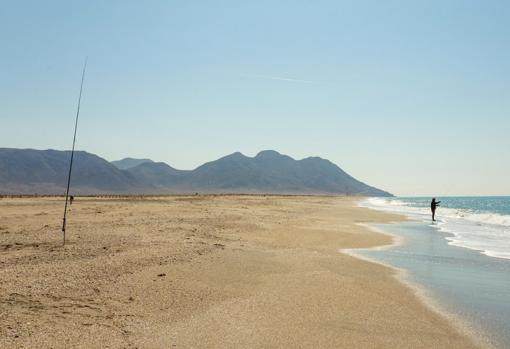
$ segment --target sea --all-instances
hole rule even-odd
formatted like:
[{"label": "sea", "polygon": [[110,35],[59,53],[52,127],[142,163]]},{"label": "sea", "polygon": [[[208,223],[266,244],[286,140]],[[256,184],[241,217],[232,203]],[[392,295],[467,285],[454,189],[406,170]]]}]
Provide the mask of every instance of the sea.
[{"label": "sea", "polygon": [[377,224],[374,228],[398,237],[400,242],[388,248],[359,250],[360,254],[397,268],[404,271],[405,278],[412,284],[418,286],[440,309],[461,321],[463,326],[483,343],[496,348],[510,348],[510,197],[436,197],[441,203],[436,212],[436,222],[432,222],[430,207],[431,197],[397,197],[393,198],[369,198],[359,204],[364,207],[404,215],[412,220],[396,224]]}]

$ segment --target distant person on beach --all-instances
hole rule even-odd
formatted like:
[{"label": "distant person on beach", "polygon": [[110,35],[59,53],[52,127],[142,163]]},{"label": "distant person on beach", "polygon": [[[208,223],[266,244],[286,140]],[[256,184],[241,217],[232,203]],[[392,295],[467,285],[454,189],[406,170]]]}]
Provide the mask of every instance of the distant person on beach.
[{"label": "distant person on beach", "polygon": [[71,206],[74,200],[74,196],[72,194],[70,197],[70,204]]},{"label": "distant person on beach", "polygon": [[435,220],[435,214],[436,208],[441,205],[439,205],[441,201],[436,201],[436,198],[433,198],[431,202],[432,219],[434,222]]}]

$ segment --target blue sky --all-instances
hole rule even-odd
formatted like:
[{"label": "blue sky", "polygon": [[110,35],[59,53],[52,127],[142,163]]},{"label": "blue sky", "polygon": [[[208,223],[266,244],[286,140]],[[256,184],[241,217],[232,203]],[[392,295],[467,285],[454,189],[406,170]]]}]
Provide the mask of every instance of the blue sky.
[{"label": "blue sky", "polygon": [[111,160],[127,157],[149,157],[182,169],[188,169],[238,150],[251,157],[262,149],[274,149],[296,158],[319,156],[330,159],[355,177],[399,195],[510,195],[510,2],[486,0],[360,1],[93,1],[3,1],[0,13],[0,147],[70,149],[82,63],[89,56],[77,147]]}]

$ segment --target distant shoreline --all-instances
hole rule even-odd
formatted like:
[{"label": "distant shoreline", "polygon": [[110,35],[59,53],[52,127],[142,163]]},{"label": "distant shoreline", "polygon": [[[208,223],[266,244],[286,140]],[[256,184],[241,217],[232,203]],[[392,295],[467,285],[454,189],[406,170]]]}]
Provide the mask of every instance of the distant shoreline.
[{"label": "distant shoreline", "polygon": [[[298,196],[309,197],[345,197],[362,198],[366,197],[362,195],[346,194],[290,194],[267,193],[268,194],[260,193],[182,193],[180,194],[89,194],[91,195],[83,194],[77,194],[73,196],[76,198],[124,198],[128,199],[133,198],[147,198],[154,197],[158,198],[171,197],[176,197],[185,196],[183,197],[196,196],[210,197],[235,196],[276,197],[294,197]],[[65,194],[0,194],[0,198],[65,198]]]}]

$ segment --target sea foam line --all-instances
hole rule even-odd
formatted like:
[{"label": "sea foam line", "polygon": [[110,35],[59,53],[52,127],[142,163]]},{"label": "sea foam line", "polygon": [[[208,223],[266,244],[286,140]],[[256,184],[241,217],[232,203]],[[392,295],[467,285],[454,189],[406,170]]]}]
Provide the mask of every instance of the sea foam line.
[{"label": "sea foam line", "polygon": [[[475,212],[463,209],[447,208],[440,208],[438,211],[438,218],[437,223],[430,224],[440,231],[451,234],[446,237],[450,245],[466,248],[478,251],[490,257],[510,259],[510,216],[493,213],[487,213]],[[368,198],[358,204],[362,207],[370,208],[383,211],[402,214],[419,221],[430,222],[430,211],[428,207],[421,207],[415,206],[403,199]]]}]

